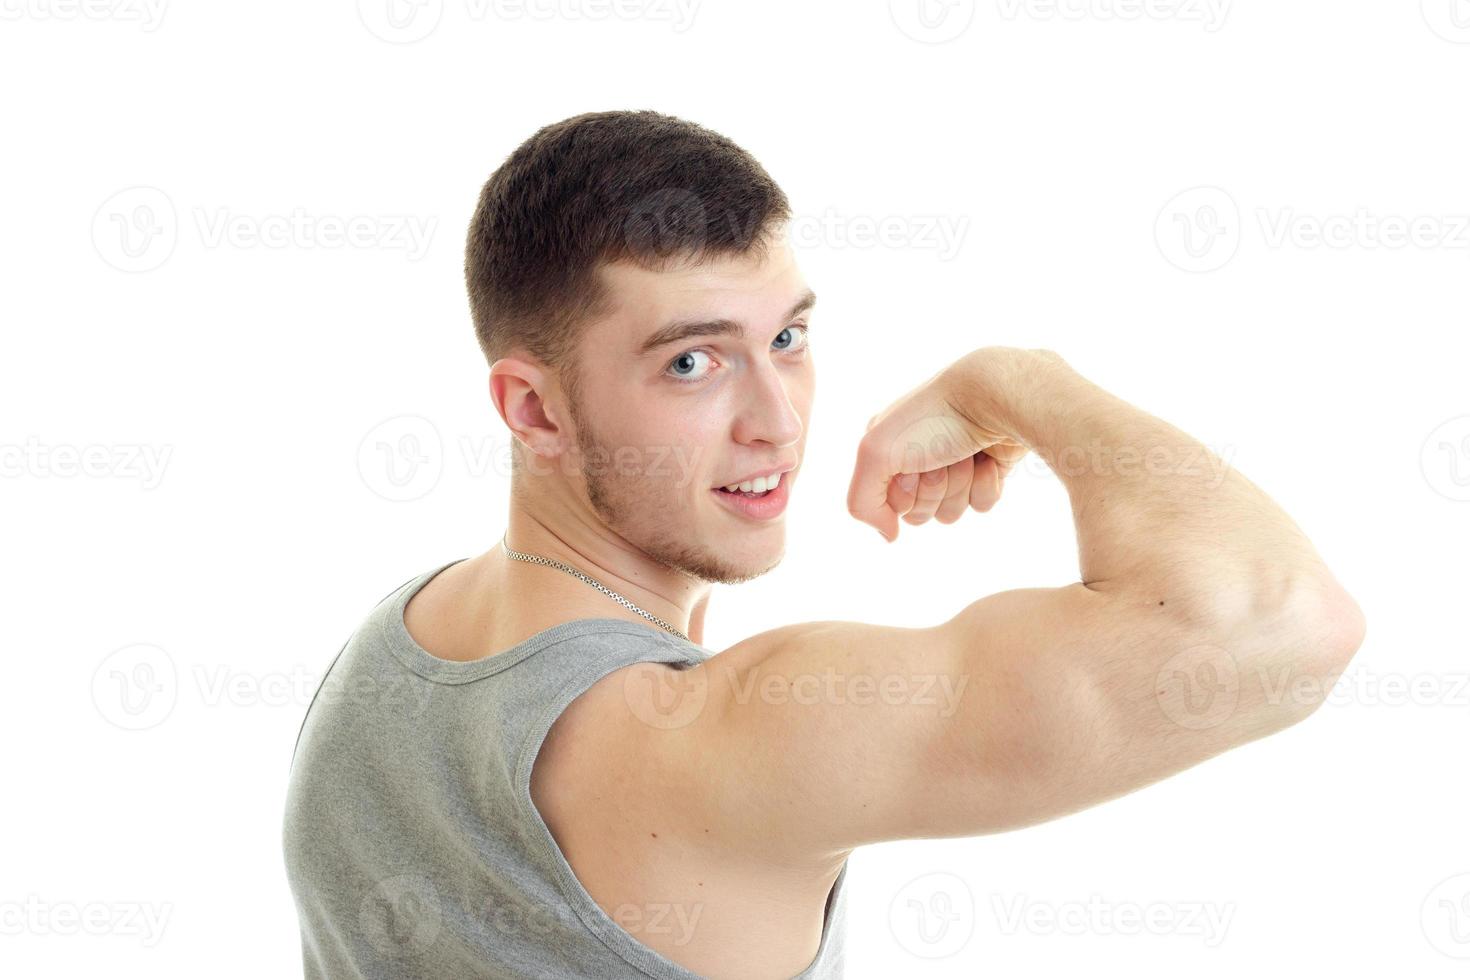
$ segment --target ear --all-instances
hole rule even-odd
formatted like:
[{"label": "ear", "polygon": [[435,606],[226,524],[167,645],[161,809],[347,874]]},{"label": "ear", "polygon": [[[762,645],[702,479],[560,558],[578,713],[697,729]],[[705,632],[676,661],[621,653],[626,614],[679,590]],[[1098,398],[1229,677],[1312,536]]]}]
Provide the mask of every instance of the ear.
[{"label": "ear", "polygon": [[539,364],[522,358],[506,357],[496,361],[490,368],[489,387],[491,399],[501,417],[516,439],[538,457],[556,458],[565,450],[572,431],[560,421],[560,406],[547,396],[554,389],[551,377]]}]

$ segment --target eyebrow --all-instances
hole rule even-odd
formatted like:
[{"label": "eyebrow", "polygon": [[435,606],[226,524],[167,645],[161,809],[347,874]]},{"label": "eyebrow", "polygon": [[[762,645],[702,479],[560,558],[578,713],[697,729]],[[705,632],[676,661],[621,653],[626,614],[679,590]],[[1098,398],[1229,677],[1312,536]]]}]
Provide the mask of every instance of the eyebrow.
[{"label": "eyebrow", "polygon": [[[642,356],[672,343],[696,336],[728,335],[739,336],[744,332],[740,322],[726,318],[709,320],[696,320],[676,321],[663,327],[645,339],[637,351],[637,356]],[[809,288],[782,318],[783,322],[794,318],[813,307],[816,301],[815,293]]]}]

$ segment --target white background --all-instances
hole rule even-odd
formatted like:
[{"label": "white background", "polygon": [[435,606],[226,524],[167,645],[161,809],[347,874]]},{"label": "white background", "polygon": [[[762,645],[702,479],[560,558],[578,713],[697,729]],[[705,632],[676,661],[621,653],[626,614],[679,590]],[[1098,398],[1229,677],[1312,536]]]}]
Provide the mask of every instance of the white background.
[{"label": "white background", "polygon": [[[1004,836],[874,846],[852,858],[847,945],[851,977],[1288,976],[1322,972],[1460,978],[1470,964],[1465,557],[1470,525],[1468,341],[1470,5],[1461,0],[1225,4],[1203,0],[967,0],[850,4],[631,0],[621,7],[427,0],[390,22],[385,2],[209,4],[134,0],[1,0],[0,439],[6,667],[0,702],[8,774],[0,900],[0,968],[7,976],[296,976],[301,968],[296,916],[282,867],[280,830],[288,757],[319,674],[374,602],[409,577],[498,541],[507,500],[506,434],[488,399],[461,284],[462,236],[483,179],[541,125],[590,109],[657,108],[723,131],[761,159],[797,209],[802,270],[821,298],[812,333],[819,392],[785,563],[761,581],[716,591],[705,641],[714,650],[774,624],[834,618],[911,625],[937,623],[983,593],[1073,580],[1075,542],[1061,485],[1044,471],[1022,469],[993,513],[904,530],[892,547],[844,511],[855,443],[870,415],[962,353],[985,344],[1051,347],[1096,382],[1196,435],[1264,488],[1296,518],[1367,613],[1369,637],[1329,704],[1304,724],[1092,811]],[[937,916],[920,936],[910,899]],[[1117,925],[1135,910],[1156,930]],[[353,242],[329,237],[355,218]]]}]

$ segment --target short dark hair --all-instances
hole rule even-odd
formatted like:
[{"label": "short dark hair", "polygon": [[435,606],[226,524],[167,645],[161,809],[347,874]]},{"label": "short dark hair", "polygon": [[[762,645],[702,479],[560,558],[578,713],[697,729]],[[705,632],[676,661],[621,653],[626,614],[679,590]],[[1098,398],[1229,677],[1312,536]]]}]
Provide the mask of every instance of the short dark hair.
[{"label": "short dark hair", "polygon": [[595,271],[600,263],[627,260],[657,272],[674,260],[698,263],[715,257],[764,252],[769,232],[790,218],[789,203],[780,188],[750,154],[725,137],[686,120],[648,110],[586,113],[543,127],[521,144],[485,182],[469,229],[465,261],[465,276],[477,340],[489,364],[520,347],[575,384],[578,368],[573,356],[584,324],[605,310],[607,295]]}]

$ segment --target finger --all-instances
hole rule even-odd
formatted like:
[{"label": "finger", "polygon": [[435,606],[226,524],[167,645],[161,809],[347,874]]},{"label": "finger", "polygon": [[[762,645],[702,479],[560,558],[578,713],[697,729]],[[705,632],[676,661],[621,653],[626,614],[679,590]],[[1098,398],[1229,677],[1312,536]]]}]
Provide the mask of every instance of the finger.
[{"label": "finger", "polygon": [[934,515],[935,519],[943,524],[951,524],[958,520],[968,509],[974,471],[974,457],[968,457],[949,466],[945,495]]},{"label": "finger", "polygon": [[920,525],[928,521],[933,515],[946,493],[948,467],[941,467],[922,473],[919,478],[914,505],[903,518],[909,524]]},{"label": "finger", "polygon": [[983,512],[990,510],[1000,498],[1000,478],[999,465],[995,459],[986,453],[980,453],[975,458],[975,468],[968,503],[977,510]]},{"label": "finger", "polygon": [[898,474],[890,481],[887,502],[889,507],[897,517],[901,517],[908,513],[914,505],[919,481],[919,474]]},{"label": "finger", "polygon": [[866,439],[859,442],[856,461],[847,499],[848,512],[857,519],[872,526],[890,542],[898,536],[899,514],[890,505],[888,498],[890,491],[890,479],[893,473],[889,466],[886,453],[877,441]]},{"label": "finger", "polygon": [[921,395],[899,403],[869,420],[866,432],[859,442],[856,463],[848,492],[848,508],[851,515],[883,531],[891,539],[888,528],[896,535],[899,513],[894,512],[888,500],[891,478],[900,473],[919,473],[943,467],[973,454],[974,449],[968,448],[963,423]]}]

